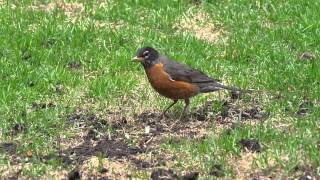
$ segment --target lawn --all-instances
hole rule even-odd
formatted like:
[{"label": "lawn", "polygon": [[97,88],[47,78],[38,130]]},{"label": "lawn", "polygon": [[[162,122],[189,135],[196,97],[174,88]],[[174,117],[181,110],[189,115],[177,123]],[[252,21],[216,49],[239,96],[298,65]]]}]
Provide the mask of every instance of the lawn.
[{"label": "lawn", "polygon": [[[279,179],[320,178],[320,2],[296,0],[281,1],[277,0],[261,1],[203,0],[96,0],[92,1],[0,0],[0,153],[0,178],[71,179],[92,177],[96,178],[127,179],[132,178],[143,179],[167,177],[173,179],[185,178],[214,179],[258,179],[268,178]],[[172,102],[158,95],[149,84],[142,66],[131,61],[138,48],[151,45],[168,57],[202,71],[226,84],[244,89],[253,89],[252,93],[239,95],[224,91],[199,95],[191,99],[191,106],[186,118],[174,124],[183,108],[183,102],[170,109],[169,118],[159,119],[160,112]]]}]

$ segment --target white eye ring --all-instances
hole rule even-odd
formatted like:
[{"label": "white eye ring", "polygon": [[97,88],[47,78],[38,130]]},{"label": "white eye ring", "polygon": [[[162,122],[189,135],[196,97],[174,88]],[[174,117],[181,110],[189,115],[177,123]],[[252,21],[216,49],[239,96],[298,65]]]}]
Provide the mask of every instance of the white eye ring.
[{"label": "white eye ring", "polygon": [[150,51],[144,51],[143,54],[144,56],[150,53],[148,52]]}]

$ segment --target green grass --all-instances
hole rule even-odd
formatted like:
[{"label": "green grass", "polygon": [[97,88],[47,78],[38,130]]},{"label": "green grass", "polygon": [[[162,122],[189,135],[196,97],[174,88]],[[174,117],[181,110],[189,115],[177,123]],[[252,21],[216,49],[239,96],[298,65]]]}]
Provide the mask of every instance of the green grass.
[{"label": "green grass", "polygon": [[[87,109],[98,114],[105,114],[108,109],[118,109],[123,106],[129,108],[126,113],[131,116],[136,112],[149,111],[155,108],[159,111],[170,102],[159,98],[152,98],[147,95],[151,87],[141,83],[146,81],[143,68],[139,65],[130,62],[137,49],[145,45],[150,45],[171,58],[201,70],[231,85],[259,90],[255,95],[262,107],[268,111],[269,115],[265,121],[256,125],[246,125],[235,129],[230,133],[218,133],[213,125],[210,136],[201,141],[189,139],[185,139],[178,143],[167,142],[160,148],[177,155],[184,153],[188,158],[181,158],[175,168],[182,170],[187,169],[192,170],[195,163],[201,177],[213,178],[208,175],[212,164],[221,164],[225,170],[225,176],[235,177],[235,171],[230,159],[240,157],[242,152],[237,143],[242,138],[257,138],[267,148],[258,155],[256,165],[252,166],[252,172],[270,167],[277,166],[284,171],[280,176],[290,176],[297,165],[310,165],[320,175],[319,126],[320,104],[320,26],[319,1],[290,0],[286,1],[254,1],[245,0],[237,1],[225,0],[221,1],[207,0],[197,5],[188,0],[174,0],[152,1],[132,0],[108,1],[105,6],[99,7],[100,1],[75,1],[84,4],[85,10],[68,17],[61,8],[48,12],[41,10],[33,10],[30,5],[45,4],[49,2],[44,0],[36,2],[25,0],[21,1],[6,1],[0,7],[0,113],[1,143],[17,143],[17,156],[22,158],[21,165],[31,161],[31,168],[22,172],[23,176],[44,176],[53,169],[62,168],[62,164],[58,158],[46,163],[42,162],[41,157],[57,153],[57,139],[70,133],[66,129],[67,115],[78,107],[86,107],[87,98],[99,103]],[[195,12],[207,12],[213,22],[219,25],[224,31],[220,41],[213,43],[195,38],[192,34],[182,35],[174,26],[187,10]],[[313,103],[308,114],[302,117],[296,114],[304,98],[308,98]],[[0,154],[0,166],[6,167],[10,162],[11,154]],[[192,99],[192,111],[209,97],[199,96]],[[304,52],[310,52],[317,57],[312,60],[300,61],[299,56]],[[36,109],[31,106],[35,103],[54,103],[54,107]],[[23,125],[24,130],[16,135],[12,135],[12,128],[18,124]],[[24,154],[32,150],[33,157],[26,160]],[[63,93],[56,92],[56,85],[63,85]],[[80,62],[80,67],[71,67],[70,62]],[[102,27],[96,27],[97,22],[107,24]],[[281,93],[281,98],[275,98],[275,93]],[[143,101],[151,98],[150,102],[143,105]],[[182,105],[174,107],[180,110]]]}]

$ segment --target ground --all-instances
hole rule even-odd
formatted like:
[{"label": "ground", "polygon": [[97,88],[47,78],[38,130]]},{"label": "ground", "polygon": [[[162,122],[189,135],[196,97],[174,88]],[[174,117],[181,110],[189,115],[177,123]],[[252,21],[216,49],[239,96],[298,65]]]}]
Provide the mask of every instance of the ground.
[{"label": "ground", "polygon": [[[320,47],[319,14],[320,3],[299,0],[281,1],[221,1],[199,0],[128,1],[120,0],[70,1],[24,0],[0,1],[0,41],[0,169],[1,179],[77,179],[81,178],[124,179],[312,179],[320,179],[320,93],[320,70],[319,51]],[[250,93],[239,93],[224,91],[199,95],[191,99],[191,106],[187,115],[179,122],[178,118],[183,108],[183,103],[175,105],[164,119],[160,117],[162,110],[172,102],[160,96],[151,89],[141,65],[130,62],[138,48],[146,45],[154,47],[170,58],[200,70],[230,86],[254,90]]]}]

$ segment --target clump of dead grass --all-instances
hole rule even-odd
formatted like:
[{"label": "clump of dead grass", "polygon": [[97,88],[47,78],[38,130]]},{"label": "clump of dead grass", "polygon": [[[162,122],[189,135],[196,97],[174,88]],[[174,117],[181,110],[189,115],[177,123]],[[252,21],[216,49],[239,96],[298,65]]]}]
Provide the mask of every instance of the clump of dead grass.
[{"label": "clump of dead grass", "polygon": [[[112,161],[105,158],[99,160],[99,158],[95,156],[86,161],[81,165],[79,169],[83,178],[88,178],[93,176],[95,177],[99,177],[101,178],[106,177],[114,179],[118,178],[122,179],[126,179],[131,174],[129,164],[124,163],[122,162]],[[106,172],[101,172],[100,168],[104,168]]]},{"label": "clump of dead grass", "polygon": [[207,41],[211,43],[214,43],[218,41],[221,37],[223,31],[222,28],[218,27],[213,22],[208,13],[199,11],[200,12],[194,12],[190,10],[184,14],[179,18],[178,17],[178,22],[174,25],[178,30],[179,33],[186,34],[190,33],[194,35],[196,38]]}]

